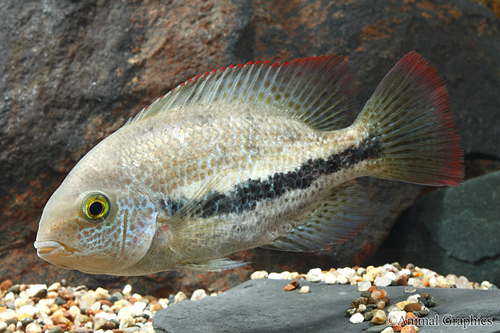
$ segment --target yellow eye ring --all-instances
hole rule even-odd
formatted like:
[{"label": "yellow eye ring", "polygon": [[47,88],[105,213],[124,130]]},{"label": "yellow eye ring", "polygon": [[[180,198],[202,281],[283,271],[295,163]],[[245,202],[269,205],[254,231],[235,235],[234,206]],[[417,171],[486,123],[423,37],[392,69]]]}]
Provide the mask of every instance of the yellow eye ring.
[{"label": "yellow eye ring", "polygon": [[92,193],[87,196],[83,202],[82,209],[83,214],[86,219],[91,222],[100,222],[104,220],[109,215],[110,209],[110,202],[108,198],[104,194],[100,193]]}]

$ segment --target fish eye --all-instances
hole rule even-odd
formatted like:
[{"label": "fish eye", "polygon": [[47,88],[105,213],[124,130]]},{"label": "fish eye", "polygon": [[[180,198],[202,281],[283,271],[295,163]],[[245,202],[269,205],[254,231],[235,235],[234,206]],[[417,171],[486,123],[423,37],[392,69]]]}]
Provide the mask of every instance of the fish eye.
[{"label": "fish eye", "polygon": [[83,214],[88,221],[93,222],[100,222],[104,220],[109,215],[110,209],[110,202],[108,198],[104,194],[100,193],[92,193],[87,196],[83,202],[82,209]]}]

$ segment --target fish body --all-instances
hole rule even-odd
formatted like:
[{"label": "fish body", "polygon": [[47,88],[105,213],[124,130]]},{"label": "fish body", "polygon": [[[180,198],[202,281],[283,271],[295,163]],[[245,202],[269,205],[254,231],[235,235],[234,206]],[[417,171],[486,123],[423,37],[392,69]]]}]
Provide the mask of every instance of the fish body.
[{"label": "fish body", "polygon": [[192,79],[155,102],[89,152],[75,167],[49,200],[43,212],[35,245],[40,256],[53,264],[89,273],[123,275],[142,275],[178,268],[217,270],[233,268],[243,264],[223,257],[238,251],[258,247],[265,247],[289,251],[315,251],[351,237],[373,217],[365,194],[354,178],[368,176],[432,185],[457,185],[462,177],[462,155],[448,110],[446,89],[432,66],[413,52],[403,58],[386,77],[353,123],[352,102],[357,88],[341,56],[308,57],[278,66],[268,62],[225,68]]}]

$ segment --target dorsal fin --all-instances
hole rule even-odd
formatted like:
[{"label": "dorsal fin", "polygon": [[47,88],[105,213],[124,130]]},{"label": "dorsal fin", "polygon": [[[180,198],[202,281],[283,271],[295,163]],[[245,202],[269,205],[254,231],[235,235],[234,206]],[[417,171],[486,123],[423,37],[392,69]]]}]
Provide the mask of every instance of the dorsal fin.
[{"label": "dorsal fin", "polygon": [[353,121],[356,114],[353,109],[357,88],[354,78],[348,71],[348,66],[341,56],[331,55],[325,56],[308,57],[304,59],[296,59],[289,63],[284,63],[279,67],[277,63],[265,62],[250,62],[245,65],[232,66],[199,75],[183,83],[139,112],[134,119],[128,121],[127,124],[140,121],[174,109],[178,109],[185,106],[204,105],[215,103],[236,103],[261,104],[272,106],[279,110],[283,115],[302,120],[314,128],[320,130],[333,130],[348,127]]}]

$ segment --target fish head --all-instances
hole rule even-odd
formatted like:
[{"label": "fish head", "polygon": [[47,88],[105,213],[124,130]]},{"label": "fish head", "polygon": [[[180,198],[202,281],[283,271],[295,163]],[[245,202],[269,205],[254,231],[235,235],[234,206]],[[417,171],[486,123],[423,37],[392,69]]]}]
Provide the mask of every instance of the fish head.
[{"label": "fish head", "polygon": [[[125,171],[112,161],[104,159],[92,159],[92,151],[79,162],[51,197],[44,208],[40,222],[35,244],[38,256],[54,265],[93,274],[116,274],[125,268],[133,265],[145,256],[152,242],[155,232],[156,214],[154,205],[143,190],[135,188],[125,176]],[[101,165],[88,164],[99,160]]]}]

